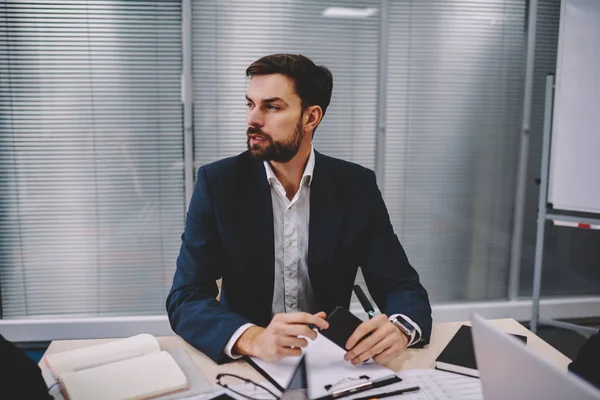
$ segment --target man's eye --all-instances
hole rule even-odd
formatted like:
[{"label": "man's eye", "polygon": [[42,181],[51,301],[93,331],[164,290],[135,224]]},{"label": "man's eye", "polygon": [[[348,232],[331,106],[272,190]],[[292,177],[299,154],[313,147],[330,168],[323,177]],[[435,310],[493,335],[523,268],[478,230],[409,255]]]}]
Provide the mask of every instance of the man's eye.
[{"label": "man's eye", "polygon": [[270,110],[279,110],[280,108],[278,106],[272,105],[268,105],[266,108]]},{"label": "man's eye", "polygon": [[253,107],[253,103],[248,102],[247,101],[246,106],[249,108]]}]

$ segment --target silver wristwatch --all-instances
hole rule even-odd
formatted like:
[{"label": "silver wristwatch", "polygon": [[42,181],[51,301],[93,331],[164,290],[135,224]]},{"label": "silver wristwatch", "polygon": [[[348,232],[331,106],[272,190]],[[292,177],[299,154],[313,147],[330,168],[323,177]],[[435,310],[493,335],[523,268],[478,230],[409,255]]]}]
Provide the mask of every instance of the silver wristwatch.
[{"label": "silver wristwatch", "polygon": [[417,332],[414,326],[401,316],[397,316],[391,319],[391,322],[403,332],[409,339],[408,344],[415,344],[412,343],[416,336]]}]

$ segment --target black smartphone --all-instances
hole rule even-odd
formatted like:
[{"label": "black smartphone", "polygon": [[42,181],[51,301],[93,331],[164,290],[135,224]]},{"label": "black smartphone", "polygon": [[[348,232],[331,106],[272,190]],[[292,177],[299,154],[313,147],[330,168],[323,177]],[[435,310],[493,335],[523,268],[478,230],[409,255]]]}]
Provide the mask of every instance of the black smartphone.
[{"label": "black smartphone", "polygon": [[[326,337],[343,349],[347,351],[345,347],[347,341],[357,328],[363,321],[357,317],[348,310],[342,307],[338,306],[327,316],[326,320],[329,324],[329,328],[324,330],[319,331],[322,335]],[[369,333],[359,340],[359,342],[363,340],[372,333]]]}]

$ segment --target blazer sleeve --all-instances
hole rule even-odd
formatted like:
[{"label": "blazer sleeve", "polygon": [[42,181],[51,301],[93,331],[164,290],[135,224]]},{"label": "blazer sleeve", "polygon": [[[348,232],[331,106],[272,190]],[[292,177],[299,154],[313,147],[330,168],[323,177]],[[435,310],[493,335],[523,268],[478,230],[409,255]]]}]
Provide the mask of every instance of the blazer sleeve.
[{"label": "blazer sleeve", "polygon": [[366,240],[365,255],[362,267],[363,273],[368,289],[380,310],[389,316],[398,313],[406,315],[420,326],[422,333],[422,340],[427,344],[430,337],[432,324],[431,309],[427,292],[421,284],[417,272],[410,264],[403,248],[391,224],[388,212],[380,191],[376,183],[375,174],[370,170],[365,192],[369,194],[369,226]]},{"label": "blazer sleeve", "polygon": [[218,363],[232,360],[224,354],[224,349],[229,339],[238,328],[250,321],[222,306],[216,299],[218,292],[216,281],[222,277],[223,261],[215,213],[209,189],[209,183],[205,169],[201,167],[198,172],[197,182],[189,207],[173,282],[166,304],[169,320],[173,331],[186,341]]}]

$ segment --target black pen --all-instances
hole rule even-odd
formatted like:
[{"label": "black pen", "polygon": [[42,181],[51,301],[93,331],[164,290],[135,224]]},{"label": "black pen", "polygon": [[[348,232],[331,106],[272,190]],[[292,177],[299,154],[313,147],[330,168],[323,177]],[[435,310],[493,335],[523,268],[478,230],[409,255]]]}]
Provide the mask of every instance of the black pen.
[{"label": "black pen", "polygon": [[368,315],[370,319],[374,317],[375,313],[374,309],[372,305],[359,285],[354,285],[353,289],[361,304],[365,311]]},{"label": "black pen", "polygon": [[379,399],[393,396],[398,395],[405,393],[419,390],[421,388],[418,386],[413,386],[415,387],[410,387],[390,392],[383,393],[352,399],[355,400],[375,400]]}]

